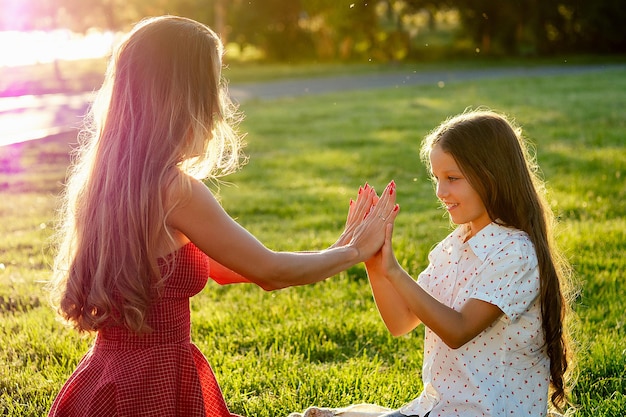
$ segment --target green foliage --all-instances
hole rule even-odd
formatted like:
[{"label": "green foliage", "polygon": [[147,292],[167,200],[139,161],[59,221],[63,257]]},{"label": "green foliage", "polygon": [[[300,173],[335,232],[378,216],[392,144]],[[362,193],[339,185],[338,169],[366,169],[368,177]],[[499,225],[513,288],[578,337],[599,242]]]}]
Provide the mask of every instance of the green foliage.
[{"label": "green foliage", "polygon": [[[48,30],[66,28],[81,32],[94,28],[117,31],[125,30],[144,17],[168,14],[184,16],[209,24],[224,38],[243,49],[251,47],[262,52],[263,59],[271,62],[324,61],[383,62],[430,57],[474,54],[478,49],[482,55],[507,56],[551,55],[557,53],[623,53],[626,49],[626,32],[621,29],[626,13],[621,0],[597,0],[584,2],[577,0],[527,0],[498,2],[484,0],[174,0],[0,0],[0,30]],[[439,48],[431,48],[433,38],[445,39],[447,43]]]},{"label": "green foliage", "polygon": [[[450,231],[448,219],[439,208],[417,153],[421,138],[447,116],[481,105],[513,115],[534,145],[550,191],[550,200],[560,217],[559,242],[570,259],[583,288],[575,307],[579,317],[578,383],[573,394],[581,416],[617,417],[626,414],[626,343],[623,276],[626,247],[626,157],[624,109],[626,105],[626,71],[616,70],[599,74],[488,80],[348,93],[243,104],[246,117],[241,129],[247,131],[249,164],[220,186],[219,193],[227,211],[272,249],[306,250],[326,248],[340,233],[350,199],[365,180],[380,190],[392,179],[396,180],[400,209],[393,244],[401,263],[415,275],[426,266],[428,250]],[[419,394],[423,335],[421,329],[401,338],[390,337],[378,315],[361,265],[319,284],[268,293],[249,285],[220,287],[212,282],[192,302],[193,338],[212,364],[233,412],[257,417],[284,416],[312,405],[335,406],[367,401],[395,408]],[[60,158],[39,159],[43,153],[63,152],[70,136],[47,142],[16,145],[0,149],[0,211],[3,215],[0,259],[0,415],[40,417],[91,342],[59,324],[47,304],[43,283],[49,275],[49,257],[45,249],[53,221],[55,198],[67,161]],[[4,166],[22,166],[7,173]]]}]

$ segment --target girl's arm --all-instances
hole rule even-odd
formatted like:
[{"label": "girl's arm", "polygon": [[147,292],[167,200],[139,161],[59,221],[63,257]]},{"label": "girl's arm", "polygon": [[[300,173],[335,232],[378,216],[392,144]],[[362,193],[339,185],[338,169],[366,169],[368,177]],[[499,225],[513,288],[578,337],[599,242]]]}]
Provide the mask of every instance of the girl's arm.
[{"label": "girl's arm", "polygon": [[395,336],[401,336],[411,331],[420,324],[420,320],[409,308],[404,299],[391,283],[385,276],[381,269],[382,251],[380,251],[365,263],[366,269],[373,295],[378,309],[382,319],[391,334]]},{"label": "girl's arm", "polygon": [[496,306],[481,300],[469,299],[463,306],[459,312],[441,303],[424,290],[403,269],[388,275],[388,279],[404,300],[408,309],[443,340],[450,348],[457,349],[474,338],[502,315],[502,311]]},{"label": "girl's arm", "polygon": [[[489,326],[503,314],[500,308],[485,301],[474,299],[469,299],[459,312],[441,303],[424,290],[412,277],[401,268],[396,259],[391,246],[391,240],[393,225],[388,225],[384,246],[381,250],[381,264],[385,277],[395,293],[387,288],[385,294],[379,289],[379,298],[386,296],[390,298],[383,301],[383,309],[393,310],[393,304],[397,301],[396,313],[406,317],[405,309],[409,311],[420,321],[439,336],[448,346],[454,349],[459,348],[471,340]],[[378,298],[377,304],[381,310]]]},{"label": "girl's arm", "polygon": [[[384,240],[385,225],[394,221],[397,214],[395,207],[395,192],[390,185],[386,190],[385,194],[367,217],[355,228],[351,238],[347,244],[316,252],[276,252],[267,248],[251,234],[236,222],[225,212],[207,187],[200,181],[192,180],[191,195],[182,206],[175,208],[168,218],[169,226],[181,232],[213,260],[267,290],[272,290],[295,285],[303,285],[319,281],[336,274],[372,256],[380,247]],[[370,205],[375,194],[372,190],[360,204]]]}]

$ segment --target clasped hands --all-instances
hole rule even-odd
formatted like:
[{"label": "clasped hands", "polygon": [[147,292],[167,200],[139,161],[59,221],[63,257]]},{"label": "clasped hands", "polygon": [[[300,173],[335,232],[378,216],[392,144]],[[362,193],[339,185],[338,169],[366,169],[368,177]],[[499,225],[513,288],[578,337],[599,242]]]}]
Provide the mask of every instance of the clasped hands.
[{"label": "clasped hands", "polygon": [[396,187],[395,182],[391,181],[380,196],[376,192],[368,183],[360,187],[358,193],[356,201],[351,199],[344,231],[337,241],[330,247],[336,247],[349,245],[356,248],[359,252],[359,261],[366,261],[378,253],[385,242],[386,233],[391,233],[394,221],[399,211],[399,207],[396,203]]}]

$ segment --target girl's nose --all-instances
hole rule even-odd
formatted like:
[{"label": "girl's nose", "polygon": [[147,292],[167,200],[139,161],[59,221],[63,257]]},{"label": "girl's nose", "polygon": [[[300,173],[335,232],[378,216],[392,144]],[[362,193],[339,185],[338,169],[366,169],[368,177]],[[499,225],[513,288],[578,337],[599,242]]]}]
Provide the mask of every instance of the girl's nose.
[{"label": "girl's nose", "polygon": [[439,199],[442,199],[449,194],[448,193],[446,186],[445,186],[443,181],[438,181],[436,185],[436,194]]}]

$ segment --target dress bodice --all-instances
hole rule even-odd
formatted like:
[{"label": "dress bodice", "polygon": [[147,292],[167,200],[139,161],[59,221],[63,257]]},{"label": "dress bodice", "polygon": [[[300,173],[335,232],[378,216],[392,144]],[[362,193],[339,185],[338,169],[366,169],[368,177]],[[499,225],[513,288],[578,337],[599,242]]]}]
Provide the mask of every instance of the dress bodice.
[{"label": "dress bodice", "polygon": [[[131,332],[123,326],[117,325],[108,326],[99,331],[99,343],[114,344],[116,348],[123,347],[137,347],[168,343],[190,343],[190,317],[189,298],[200,292],[206,284],[209,276],[209,258],[191,242],[174,252],[158,260],[160,271],[165,280],[164,284],[148,313],[147,322],[151,329],[150,333],[138,335]],[[118,346],[121,342],[125,346]]]}]

